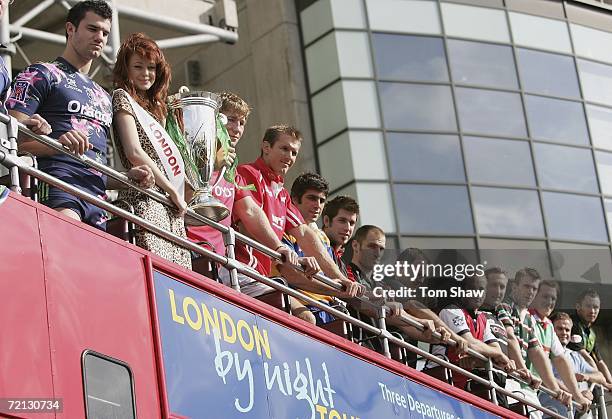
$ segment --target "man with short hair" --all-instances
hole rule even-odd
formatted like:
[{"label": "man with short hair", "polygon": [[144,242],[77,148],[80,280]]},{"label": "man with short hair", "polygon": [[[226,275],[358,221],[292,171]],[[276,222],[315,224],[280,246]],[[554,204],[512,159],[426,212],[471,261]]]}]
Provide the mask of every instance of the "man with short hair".
[{"label": "man with short hair", "polygon": [[[262,141],[261,155],[255,162],[238,166],[238,173],[243,177],[246,184],[254,184],[255,190],[248,193],[263,210],[274,232],[279,239],[286,233],[294,236],[305,255],[314,257],[318,265],[311,270],[315,273],[320,269],[329,277],[336,279],[344,288],[343,295],[354,296],[363,292],[362,287],[350,281],[340,272],[327,253],[315,231],[305,224],[299,211],[291,201],[290,195],[284,187],[284,177],[295,162],[301,146],[302,134],[295,128],[285,125],[278,125],[267,128]],[[272,264],[267,256],[239,242],[236,248],[236,258],[266,276],[270,276]],[[337,292],[333,288],[302,275],[294,278],[300,281],[291,284],[301,289],[317,292]],[[259,295],[269,292],[270,288],[253,280],[243,279],[243,287],[254,295]],[[242,217],[234,217],[237,227],[244,226]]]},{"label": "man with short hair", "polygon": [[[562,389],[573,394],[574,400],[583,405],[587,409],[593,397],[592,393],[581,391],[572,370],[572,365],[569,359],[566,358],[565,351],[553,329],[554,329],[552,322],[548,317],[554,310],[558,296],[559,286],[555,281],[549,280],[543,280],[540,284],[536,295],[530,306],[529,312],[533,318],[535,323],[535,334],[539,341],[545,354],[552,360],[553,372],[557,371],[556,375],[561,377],[563,383],[559,383]],[[547,400],[548,398],[541,396],[539,400]]]},{"label": "man with short hair", "polygon": [[[485,313],[478,311],[484,300],[486,284],[486,277],[471,276],[463,280],[460,286],[466,292],[465,296],[452,303],[447,305],[440,311],[439,316],[452,331],[466,340],[470,348],[484,356],[489,357],[501,368],[507,371],[515,370],[515,364],[504,354],[491,330],[491,322]],[[444,345],[434,345],[431,352],[437,356],[446,356],[451,363],[461,365],[466,369],[471,371],[475,368],[484,368],[483,363],[478,360],[461,356],[454,348],[450,348]],[[462,374],[453,373],[453,385],[465,390],[468,378]],[[438,365],[428,360],[425,368],[432,368]],[[449,279],[439,278],[440,281],[448,281]],[[468,296],[467,291],[471,291],[472,296]]]},{"label": "man with short hair", "polygon": [[[109,93],[87,76],[93,61],[100,56],[107,42],[111,26],[112,10],[106,2],[99,0],[88,0],[77,3],[68,13],[65,26],[66,46],[62,55],[53,62],[32,64],[15,78],[12,91],[6,103],[10,114],[22,122],[28,122],[37,111],[53,128],[49,135],[61,143],[71,152],[86,156],[101,163],[107,163],[107,142],[113,117]],[[105,197],[107,185],[105,176],[69,156],[57,152],[31,138],[20,138],[19,147],[20,152],[28,152],[38,157],[38,165],[41,170],[95,196]],[[40,202],[71,218],[83,221],[104,230],[107,217],[103,210],[58,188],[41,183]],[[147,165],[131,168],[126,174],[132,179],[139,181],[143,187],[154,186],[153,173]],[[117,182],[109,181],[108,189],[121,186]]]},{"label": "man with short hair", "polygon": [[[578,351],[571,350],[567,346],[570,342],[573,323],[570,316],[566,313],[562,312],[555,312],[550,318],[554,332],[563,348],[565,356],[571,364],[571,371],[575,378],[584,396],[588,398],[592,398],[592,394],[588,389],[588,383],[596,383],[606,385],[605,379],[602,373],[588,363],[581,355]],[[562,415],[567,415],[567,408],[557,401],[552,399],[547,394],[541,394],[540,398],[542,405],[555,410]],[[553,372],[557,379],[561,379],[557,368],[553,368]],[[583,415],[580,417],[584,419],[592,417]]]},{"label": "man with short hair", "polygon": [[550,318],[553,324],[555,333],[564,349],[566,354],[570,357],[575,375],[577,381],[581,383],[587,382],[596,383],[609,387],[603,374],[587,362],[578,351],[572,350],[569,347],[572,335],[573,322],[569,314],[562,312],[555,312]]},{"label": "man with short hair", "polygon": [[[216,198],[230,210],[230,215],[219,223],[229,227],[233,217],[240,218],[247,229],[255,239],[267,246],[278,250],[288,264],[297,264],[298,260],[289,249],[284,248],[281,242],[270,226],[265,214],[245,189],[246,185],[244,179],[237,173],[235,177],[235,183],[231,183],[224,178],[219,180],[220,170],[214,170],[211,184],[216,185],[212,189],[212,195]],[[221,147],[217,153],[217,169],[225,164],[231,165],[236,157],[235,148],[242,137],[251,108],[243,99],[233,92],[222,92],[220,96],[222,100],[220,112],[226,115],[228,121],[226,125],[231,142],[231,146],[226,154]],[[187,226],[187,238],[202,244],[210,245],[215,252],[221,255],[225,255],[225,245],[221,231],[207,225],[202,226]],[[220,279],[229,286],[229,273],[224,267],[220,267]]]},{"label": "man with short hair", "polygon": [[[342,259],[342,255],[344,252],[344,247],[348,242],[352,235],[359,215],[359,205],[351,196],[337,196],[326,204],[322,214],[323,218],[323,231],[329,239],[332,250],[332,256],[334,261],[344,275],[349,275],[346,265]],[[355,280],[350,275],[348,279]]]},{"label": "man with short hair", "polygon": [[[352,252],[352,259],[347,268],[349,276],[366,287],[366,295],[373,304],[377,306],[383,305],[389,308],[389,312],[386,322],[388,326],[395,326],[410,338],[424,342],[435,343],[445,342],[450,338],[451,334],[447,328],[435,326],[433,320],[416,318],[404,311],[401,303],[378,298],[374,294],[374,289],[380,285],[372,279],[372,273],[375,265],[380,263],[386,244],[386,236],[382,229],[373,225],[364,225],[357,229],[351,242]],[[367,316],[374,318],[378,317],[378,313],[370,307],[361,304],[355,308]],[[424,326],[424,332],[405,323],[400,317],[410,318]],[[436,339],[431,335],[434,331],[443,335],[441,340]]]},{"label": "man with short hair", "polygon": [[[305,222],[317,235],[330,257],[334,256],[328,238],[319,228],[316,223],[320,216],[329,192],[329,186],[326,180],[318,174],[314,173],[303,173],[295,179],[290,192],[292,202],[299,211]],[[320,325],[336,320],[334,316],[316,307],[303,302],[305,306],[312,314],[310,322]],[[322,294],[301,290],[304,294],[324,304],[331,305],[335,297],[342,294],[330,292]],[[285,233],[282,241],[299,256],[304,256],[304,253],[300,247],[295,237]],[[280,269],[273,268],[273,275],[277,274],[286,277],[290,277],[300,274],[294,270],[290,270],[279,268]]]},{"label": "man with short hair", "polygon": [[[509,316],[502,319],[508,333],[516,337],[519,344],[519,353],[509,350],[510,358],[514,360],[520,371],[526,367],[530,368],[532,364],[546,386],[557,394],[556,398],[566,405],[570,403],[572,398],[571,394],[560,388],[552,372],[552,368],[547,356],[544,352],[540,343],[534,332],[536,325],[533,317],[529,314],[528,309],[536,295],[541,279],[539,274],[534,268],[523,268],[516,273],[515,278],[509,298],[500,305]],[[530,387],[522,385],[520,391],[524,393],[526,397],[535,403],[539,403],[536,392]],[[531,418],[541,418],[542,414],[538,411],[532,411]],[[531,383],[535,386],[540,384],[536,382]],[[510,380],[509,385],[514,382]]]},{"label": "man with short hair", "polygon": [[607,386],[612,388],[612,376],[607,365],[603,360],[597,346],[597,337],[592,327],[598,316],[601,306],[601,300],[598,293],[594,289],[590,288],[579,294],[575,307],[575,311],[572,315],[573,326],[572,331],[572,339],[568,345],[570,349],[580,352],[587,361],[601,372],[606,379]]}]

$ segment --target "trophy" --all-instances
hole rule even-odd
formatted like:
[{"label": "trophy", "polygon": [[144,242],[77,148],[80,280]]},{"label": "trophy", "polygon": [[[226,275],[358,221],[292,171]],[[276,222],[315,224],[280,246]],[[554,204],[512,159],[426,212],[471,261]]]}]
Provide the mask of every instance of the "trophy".
[{"label": "trophy", "polygon": [[[217,149],[216,120],[220,104],[220,97],[213,93],[202,91],[196,91],[190,92],[186,87],[182,87],[170,105],[171,109],[180,109],[182,114],[181,126],[185,141],[183,153],[185,162],[185,176],[195,191],[188,207],[197,213],[215,221],[221,221],[230,215],[230,210],[212,195],[210,182],[214,171],[215,159]],[[203,223],[187,215],[184,220],[186,224],[192,226],[204,225]],[[217,182],[223,177],[221,173]]]}]

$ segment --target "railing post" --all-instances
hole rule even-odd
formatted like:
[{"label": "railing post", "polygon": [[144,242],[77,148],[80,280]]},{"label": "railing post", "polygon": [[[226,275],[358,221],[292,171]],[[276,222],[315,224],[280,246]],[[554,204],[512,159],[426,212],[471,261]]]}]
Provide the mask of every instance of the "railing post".
[{"label": "railing post", "polygon": [[[226,248],[226,255],[229,259],[234,260],[235,258],[235,245],[236,241],[235,230],[231,227],[229,227],[227,232],[223,233],[223,237]],[[238,279],[238,273],[235,267],[232,265],[228,270],[229,272],[231,289],[232,288],[240,293],[240,287]]]},{"label": "railing post", "polygon": [[497,393],[494,384],[495,384],[493,371],[493,367],[492,363],[491,358],[487,358],[487,360],[485,364],[485,366],[487,373],[488,378],[491,383],[492,384],[490,388],[491,394],[491,402],[495,404],[495,405],[499,405],[497,398]]},{"label": "railing post", "polygon": [[380,306],[378,309],[378,319],[379,327],[383,333],[380,336],[382,342],[383,348],[383,355],[387,357],[387,358],[391,358],[391,356],[388,339],[386,335],[387,334],[386,321],[386,311],[385,306]]},{"label": "railing post", "polygon": [[[10,155],[17,157],[18,151],[17,139],[18,135],[18,129],[17,120],[11,116],[7,125],[8,141],[8,150]],[[16,193],[21,194],[21,190],[19,176],[19,168],[16,166],[14,166],[9,169],[10,179],[10,189]]]},{"label": "railing post", "polygon": [[598,405],[598,415],[599,419],[608,419],[608,418],[605,399],[605,392],[602,385],[600,384],[599,384],[594,387],[594,389],[596,392],[595,398],[596,398]]}]

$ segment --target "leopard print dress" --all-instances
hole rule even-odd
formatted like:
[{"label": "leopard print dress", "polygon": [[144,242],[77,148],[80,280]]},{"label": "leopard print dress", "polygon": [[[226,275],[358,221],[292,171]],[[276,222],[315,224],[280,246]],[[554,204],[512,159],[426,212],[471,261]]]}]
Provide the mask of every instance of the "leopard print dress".
[{"label": "leopard print dress", "polygon": [[[152,223],[181,237],[186,238],[186,233],[183,218],[177,216],[173,210],[139,192],[131,190],[119,190],[119,200],[124,200],[133,206],[136,215]],[[140,247],[150,251],[168,260],[190,269],[192,265],[189,251],[179,246],[137,226],[135,236],[136,244]],[[136,125],[141,147],[157,165],[160,171],[164,173],[163,165],[140,123],[136,119]],[[125,91],[117,91],[113,96],[113,114],[121,110],[133,115],[135,114]],[[114,128],[114,140],[120,160],[127,170],[134,166],[127,158],[115,127]],[[163,190],[156,185],[153,189],[163,194]]]}]

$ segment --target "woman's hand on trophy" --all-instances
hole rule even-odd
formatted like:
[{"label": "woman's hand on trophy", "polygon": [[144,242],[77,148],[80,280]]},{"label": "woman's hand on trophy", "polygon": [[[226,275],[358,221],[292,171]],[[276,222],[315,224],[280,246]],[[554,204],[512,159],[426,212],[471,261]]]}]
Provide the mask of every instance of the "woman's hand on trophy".
[{"label": "woman's hand on trophy", "polygon": [[177,212],[178,216],[183,217],[184,217],[187,209],[187,204],[183,197],[175,190],[173,190],[170,194],[170,198],[173,202],[177,208]]}]

